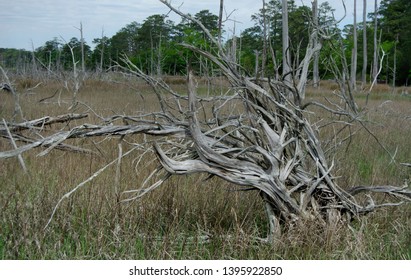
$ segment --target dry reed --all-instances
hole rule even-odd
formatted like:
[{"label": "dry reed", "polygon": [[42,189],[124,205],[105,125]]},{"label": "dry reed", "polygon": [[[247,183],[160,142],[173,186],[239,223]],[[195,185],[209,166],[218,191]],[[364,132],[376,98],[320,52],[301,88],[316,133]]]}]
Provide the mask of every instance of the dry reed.
[{"label": "dry reed", "polygon": [[[411,207],[407,205],[382,210],[353,223],[350,227],[340,227],[331,231],[323,228],[315,222],[307,223],[289,229],[274,246],[259,242],[257,238],[265,236],[267,228],[263,207],[257,192],[233,192],[233,186],[216,178],[208,179],[202,175],[173,177],[163,186],[136,202],[121,203],[121,191],[137,188],[158,164],[151,156],[144,159],[147,163],[144,168],[136,169],[137,152],[132,156],[124,158],[121,163],[121,176],[116,183],[116,168],[115,164],[68,199],[62,202],[48,228],[44,228],[56,204],[62,196],[118,155],[117,139],[74,140],[77,145],[94,149],[98,146],[99,155],[83,155],[55,150],[45,157],[38,157],[38,150],[22,154],[30,174],[25,175],[16,158],[0,161],[0,259],[250,259],[411,259]],[[349,187],[360,184],[399,184],[405,179],[411,179],[410,167],[400,166],[398,162],[409,162],[411,158],[410,98],[382,90],[372,94],[364,115],[368,118],[368,126],[392,154],[396,155],[396,163],[392,162],[391,158],[367,132],[360,130],[331,156],[335,161],[340,185]],[[139,112],[157,110],[153,96],[145,84],[119,77],[108,81],[87,80],[77,98],[82,102],[78,110],[86,111],[90,106],[97,115],[90,114],[88,119],[69,124],[73,126],[80,123],[102,121],[98,118],[115,114],[135,114]],[[28,119],[65,113],[70,105],[70,92],[62,89],[58,82],[46,82],[27,93],[23,88],[36,81],[21,81],[21,104],[24,116]],[[7,119],[12,112],[12,99],[1,92],[0,117]],[[141,136],[127,137],[122,146],[124,153],[133,148],[132,143],[138,143]],[[319,92],[311,91],[309,98],[319,99],[330,95],[330,84]],[[0,150],[11,149],[9,141],[3,138],[0,142]],[[312,118],[326,119],[328,115],[317,112]],[[58,90],[58,95],[43,102],[37,102],[52,95]],[[183,92],[184,88],[176,78],[175,86]],[[366,98],[359,97],[361,106]],[[61,129],[57,124],[52,129]]]}]

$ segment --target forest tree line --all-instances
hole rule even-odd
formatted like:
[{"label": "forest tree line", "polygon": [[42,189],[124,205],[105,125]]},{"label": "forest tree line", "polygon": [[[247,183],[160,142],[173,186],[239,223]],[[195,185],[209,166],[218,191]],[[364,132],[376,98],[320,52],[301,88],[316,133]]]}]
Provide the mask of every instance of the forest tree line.
[{"label": "forest tree line", "polygon": [[[110,38],[103,36],[93,39],[94,49],[82,38],[73,37],[68,41],[55,37],[32,51],[0,48],[0,63],[7,68],[26,73],[33,70],[60,71],[72,70],[73,59],[81,64],[83,48],[85,68],[90,71],[107,71],[113,69],[121,59],[125,55],[145,72],[152,75],[185,75],[188,62],[199,75],[215,75],[212,63],[200,58],[179,44],[185,42],[212,51],[213,45],[198,26],[186,20],[176,23],[172,21],[165,15],[156,14],[148,17],[141,23],[133,22],[125,26]],[[356,25],[356,34],[362,34],[366,27],[366,39],[367,53],[371,55],[374,51],[373,37],[376,30],[378,38],[378,60],[380,69],[379,80],[392,84],[394,78],[397,85],[407,85],[411,76],[411,0],[382,0],[376,14],[368,13],[365,27],[362,21]],[[282,50],[282,9],[281,0],[265,1],[265,6],[260,9],[259,13],[253,15],[251,19],[254,25],[235,36],[235,23],[227,20],[223,36],[227,51],[251,75],[275,75],[281,72]],[[354,24],[347,25],[339,30],[337,21],[333,16],[334,9],[327,2],[323,2],[315,11],[319,26],[327,30],[332,36],[325,42],[319,56],[319,79],[333,79],[333,73],[321,62],[324,58],[334,55],[336,42],[342,38],[347,61],[352,62],[352,50],[354,43]],[[297,6],[295,0],[288,0],[289,34],[291,60],[295,66],[304,56],[313,24],[313,7]],[[367,68],[363,67],[363,36],[357,36],[357,63],[355,73],[357,79],[361,80],[361,69],[366,69],[368,83],[372,75],[373,59],[367,59]],[[219,32],[218,22],[219,17],[208,10],[203,10],[192,16],[204,24],[217,39]],[[346,13],[352,13],[349,6]]]}]

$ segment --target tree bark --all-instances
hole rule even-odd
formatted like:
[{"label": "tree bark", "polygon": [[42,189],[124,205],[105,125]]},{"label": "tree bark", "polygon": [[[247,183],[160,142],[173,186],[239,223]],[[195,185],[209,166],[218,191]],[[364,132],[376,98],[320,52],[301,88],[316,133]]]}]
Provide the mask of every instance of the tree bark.
[{"label": "tree bark", "polygon": [[362,88],[364,88],[367,82],[367,65],[368,61],[367,54],[367,14],[366,10],[367,4],[367,0],[363,0],[363,59],[362,78]]},{"label": "tree bark", "polygon": [[81,53],[81,64],[82,74],[84,77],[85,71],[86,73],[85,64],[85,59],[84,44],[83,29],[82,22],[80,22],[80,28],[77,29],[80,31],[80,35]]},{"label": "tree bark", "polygon": [[[357,113],[353,96],[341,90],[337,93],[341,98],[340,102],[330,102],[325,105],[314,101],[305,103],[304,94],[306,79],[312,57],[320,46],[313,44],[312,33],[304,59],[298,67],[302,77],[297,85],[290,86],[286,81],[250,78],[231,58],[215,36],[197,20],[175,8],[166,0],[159,0],[174,12],[195,23],[202,29],[214,47],[205,49],[184,42],[180,45],[218,67],[231,86],[226,94],[203,98],[197,95],[197,83],[193,73],[189,68],[187,80],[187,92],[179,93],[162,80],[146,74],[126,57],[123,61],[124,70],[148,83],[152,88],[159,106],[159,112],[144,112],[136,116],[113,115],[100,124],[85,124],[56,131],[46,130],[29,144],[10,151],[0,151],[0,158],[15,157],[36,147],[48,147],[39,155],[44,155],[67,140],[75,138],[83,139],[89,137],[126,137],[130,135],[141,134],[157,137],[155,141],[151,137],[120,156],[124,157],[134,149],[140,148],[146,152],[153,151],[161,166],[151,173],[140,189],[127,192],[132,194],[128,201],[139,198],[158,187],[173,175],[186,175],[196,173],[203,173],[220,178],[237,185],[240,190],[257,190],[264,201],[269,225],[268,239],[272,242],[281,232],[280,226],[293,226],[298,221],[310,221],[316,219],[331,227],[341,222],[370,212],[377,208],[388,204],[373,203],[364,206],[354,198],[355,194],[366,192],[386,194],[400,202],[411,201],[411,194],[406,185],[399,187],[388,186],[370,187],[359,186],[347,191],[339,187],[333,174],[334,162],[329,163],[327,154],[319,137],[321,128],[310,123],[308,106],[316,105],[335,116],[335,123],[348,123],[347,128],[355,121],[362,121]],[[60,201],[97,176],[109,166],[121,161],[116,159],[101,169],[64,196]],[[17,128],[22,124],[6,124],[13,138],[24,137]],[[146,182],[156,179],[151,186],[146,187]],[[339,131],[332,140],[336,142],[346,139],[337,139]],[[124,125],[117,125],[122,120]]]},{"label": "tree bark", "polygon": [[289,38],[288,17],[288,4],[287,0],[282,0],[282,44],[283,66],[283,77],[288,86],[292,85],[291,84],[291,61],[289,47]]},{"label": "tree bark", "polygon": [[394,56],[393,61],[394,59],[393,72],[393,79],[392,83],[393,91],[395,91],[396,81],[397,62],[397,44],[399,39],[399,35],[397,33],[396,38],[396,39],[394,47]]},{"label": "tree bark", "polygon": [[101,51],[100,58],[100,71],[103,71],[104,56],[105,42],[104,33],[104,29],[102,29],[101,40],[101,48],[100,53]]},{"label": "tree bark", "polygon": [[262,10],[263,16],[263,46],[262,55],[261,74],[261,78],[264,78],[265,76],[265,71],[267,52],[267,24],[266,5],[265,0],[263,0],[263,6]]},{"label": "tree bark", "polygon": [[378,8],[378,4],[377,0],[375,0],[374,11],[374,49],[373,60],[372,77],[372,81],[374,81],[377,79],[378,73],[378,49],[378,42],[377,37],[378,21],[377,16]]},{"label": "tree bark", "polygon": [[224,5],[224,0],[220,0],[219,14],[218,23],[218,41],[221,45],[222,35],[222,21]]},{"label": "tree bark", "polygon": [[357,18],[356,20],[357,12],[357,0],[354,0],[354,11],[353,30],[353,45],[352,54],[351,73],[351,85],[353,90],[356,90],[356,81],[357,63],[357,53],[358,49],[357,38]]},{"label": "tree bark", "polygon": [[[313,67],[313,84],[314,88],[318,88],[319,84],[319,52],[315,52],[314,54]],[[312,4],[313,22],[315,30],[319,29],[318,28],[319,23],[318,20],[318,2],[317,0],[313,0]],[[317,45],[318,39],[318,32],[316,30],[313,39],[314,41],[314,45]]]},{"label": "tree bark", "polygon": [[254,50],[255,58],[255,71],[254,69],[255,75],[254,73],[255,78],[258,78],[259,66],[259,52],[258,50]]}]

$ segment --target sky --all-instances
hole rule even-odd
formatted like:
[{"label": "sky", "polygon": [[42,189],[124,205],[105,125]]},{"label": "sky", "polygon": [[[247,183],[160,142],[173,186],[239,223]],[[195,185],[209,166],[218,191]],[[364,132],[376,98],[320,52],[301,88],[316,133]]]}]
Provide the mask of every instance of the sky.
[{"label": "sky", "polygon": [[[103,31],[106,37],[111,37],[123,27],[134,21],[141,23],[150,15],[159,14],[167,14],[170,10],[158,0],[37,0],[0,0],[0,48],[35,49],[41,46],[46,42],[56,37],[60,40],[68,41],[73,37],[80,38],[79,26],[82,21],[84,38],[89,45],[93,47],[92,42],[94,38],[100,38]],[[230,18],[236,21],[236,29],[237,34],[243,30],[252,26],[251,15],[257,13],[262,5],[262,0],[225,0],[224,3],[226,15],[232,13]],[[205,9],[210,10],[213,14],[218,14],[219,6],[219,0],[172,0],[173,6],[180,7],[181,11],[193,14]],[[344,0],[347,8],[347,14],[341,25],[353,23],[353,6],[354,0]],[[344,15],[342,0],[327,0],[335,10],[335,15],[338,20]],[[357,21],[362,21],[362,0],[357,0]],[[374,7],[374,0],[367,0],[367,9],[370,13]],[[311,0],[296,0],[297,5],[304,4],[311,7]],[[179,17],[170,13],[170,19],[177,23],[180,21]],[[226,23],[226,29],[233,29],[234,23],[231,21]],[[326,0],[318,0],[319,4]]]}]

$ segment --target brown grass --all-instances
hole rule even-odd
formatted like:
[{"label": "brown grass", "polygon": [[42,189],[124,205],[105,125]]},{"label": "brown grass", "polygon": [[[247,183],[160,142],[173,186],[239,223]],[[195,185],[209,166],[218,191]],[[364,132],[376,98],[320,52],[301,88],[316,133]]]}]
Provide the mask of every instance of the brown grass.
[{"label": "brown grass", "polygon": [[[158,164],[150,155],[145,168],[136,170],[138,152],[122,160],[120,185],[115,189],[115,165],[61,204],[48,229],[44,229],[55,205],[62,195],[87,178],[117,155],[117,139],[95,139],[94,143],[89,140],[75,140],[76,144],[94,149],[97,142],[102,153],[98,156],[84,155],[58,151],[54,151],[43,157],[37,157],[39,150],[31,151],[23,155],[30,174],[24,175],[16,158],[0,161],[0,259],[263,259],[411,259],[411,209],[409,205],[381,210],[353,223],[350,228],[341,226],[332,230],[325,230],[314,222],[308,222],[289,230],[274,246],[256,241],[255,237],[265,237],[267,227],[263,207],[257,193],[232,191],[233,186],[216,178],[208,179],[203,175],[173,177],[160,188],[138,201],[130,203],[120,203],[121,191],[138,188],[143,180]],[[348,187],[360,184],[402,184],[404,179],[411,179],[411,169],[391,162],[391,159],[370,134],[361,129],[353,138],[330,156],[335,162],[339,185]],[[392,154],[396,151],[396,162],[410,162],[411,156],[410,138],[411,134],[411,98],[380,91],[372,94],[364,116],[368,120],[367,125]],[[78,96],[79,100],[90,106],[100,115],[107,116],[114,114],[136,114],[141,111],[156,110],[155,99],[143,82],[124,83],[124,78],[118,78],[115,82],[90,80],[85,83]],[[71,100],[70,91],[64,90],[58,82],[46,82],[31,92],[20,90],[22,110],[27,119],[66,113]],[[0,118],[10,119],[13,106],[11,97],[1,91]],[[328,88],[318,93],[311,92],[308,97],[321,99],[331,95]],[[3,138],[0,142],[0,150],[8,150],[12,146]],[[42,103],[37,101],[51,95],[60,90],[61,94]],[[92,115],[82,122],[99,122],[98,118]],[[313,119],[327,119],[327,114],[321,115],[317,112]],[[140,136],[128,137],[127,142],[138,142]],[[363,106],[366,98],[359,96],[359,105]],[[186,87],[177,83],[173,85],[182,91]],[[128,151],[132,146],[124,143],[123,150]],[[68,125],[72,127],[81,123],[77,121]],[[85,111],[86,107],[81,105],[78,110]],[[201,242],[207,234],[208,242]],[[54,131],[62,128],[55,124]]]}]

